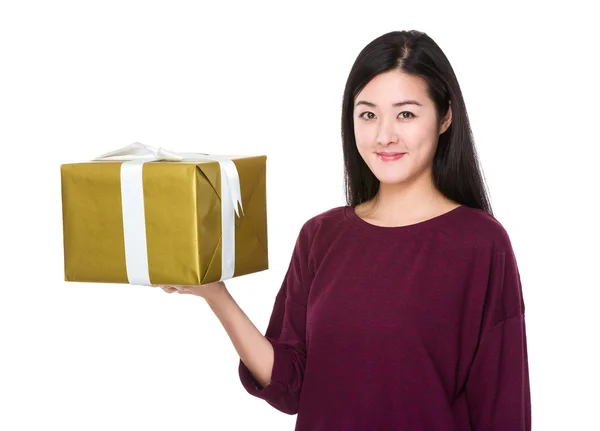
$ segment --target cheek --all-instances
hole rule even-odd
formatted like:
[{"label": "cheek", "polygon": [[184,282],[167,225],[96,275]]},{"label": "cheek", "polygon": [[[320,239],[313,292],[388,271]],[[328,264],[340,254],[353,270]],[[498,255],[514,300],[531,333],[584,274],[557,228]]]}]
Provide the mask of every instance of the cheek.
[{"label": "cheek", "polygon": [[436,137],[435,132],[424,128],[415,128],[411,130],[408,130],[405,136],[405,142],[408,150],[411,151],[425,154],[435,149]]},{"label": "cheek", "polygon": [[355,126],[354,129],[355,138],[357,146],[360,149],[367,148],[372,146],[376,139],[375,138],[373,130],[375,128],[363,126]]}]

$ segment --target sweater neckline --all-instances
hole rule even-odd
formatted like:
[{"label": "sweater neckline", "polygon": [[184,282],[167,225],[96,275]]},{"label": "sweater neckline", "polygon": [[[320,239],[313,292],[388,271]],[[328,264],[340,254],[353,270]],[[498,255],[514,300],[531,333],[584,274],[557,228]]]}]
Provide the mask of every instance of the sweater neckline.
[{"label": "sweater neckline", "polygon": [[347,220],[354,226],[359,229],[370,233],[391,235],[396,234],[413,232],[425,228],[430,228],[438,226],[458,215],[459,215],[466,206],[462,204],[446,212],[428,219],[408,225],[396,226],[379,226],[366,221],[357,215],[355,211],[355,207],[348,205],[344,207],[344,214]]}]

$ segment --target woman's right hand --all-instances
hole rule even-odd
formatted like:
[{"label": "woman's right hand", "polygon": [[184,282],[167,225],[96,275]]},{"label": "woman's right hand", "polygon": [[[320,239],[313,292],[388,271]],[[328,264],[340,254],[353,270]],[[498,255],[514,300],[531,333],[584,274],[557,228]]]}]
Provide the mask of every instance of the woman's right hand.
[{"label": "woman's right hand", "polygon": [[168,293],[192,294],[204,298],[205,300],[209,300],[221,294],[226,291],[226,286],[223,280],[202,285],[187,285],[183,286],[173,285],[151,285],[154,287],[159,287]]}]

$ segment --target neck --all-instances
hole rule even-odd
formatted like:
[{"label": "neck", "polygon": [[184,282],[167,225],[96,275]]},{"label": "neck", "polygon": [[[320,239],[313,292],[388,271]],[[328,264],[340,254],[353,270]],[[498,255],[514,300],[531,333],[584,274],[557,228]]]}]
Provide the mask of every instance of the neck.
[{"label": "neck", "polygon": [[371,202],[365,205],[365,211],[384,223],[392,225],[405,223],[430,217],[451,206],[452,202],[447,198],[434,186],[431,174],[425,175],[410,183],[394,184],[381,184],[378,192]]}]

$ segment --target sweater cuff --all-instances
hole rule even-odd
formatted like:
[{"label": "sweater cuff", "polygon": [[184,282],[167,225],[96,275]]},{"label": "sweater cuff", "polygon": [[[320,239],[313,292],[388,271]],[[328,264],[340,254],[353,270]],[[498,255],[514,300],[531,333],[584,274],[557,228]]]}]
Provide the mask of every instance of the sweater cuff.
[{"label": "sweater cuff", "polygon": [[291,365],[288,358],[285,357],[285,348],[276,341],[268,337],[264,337],[272,344],[274,351],[274,360],[271,381],[265,388],[261,388],[259,383],[241,359],[240,358],[238,370],[241,382],[248,393],[256,397],[266,400],[270,400],[275,399],[286,393],[289,379],[289,372]]}]

